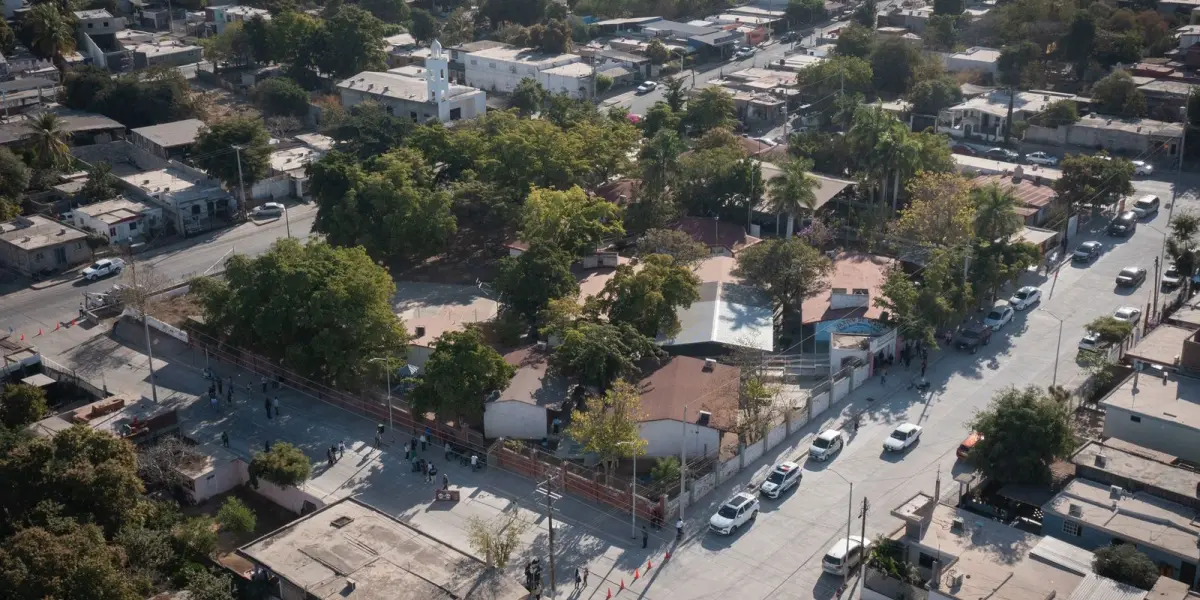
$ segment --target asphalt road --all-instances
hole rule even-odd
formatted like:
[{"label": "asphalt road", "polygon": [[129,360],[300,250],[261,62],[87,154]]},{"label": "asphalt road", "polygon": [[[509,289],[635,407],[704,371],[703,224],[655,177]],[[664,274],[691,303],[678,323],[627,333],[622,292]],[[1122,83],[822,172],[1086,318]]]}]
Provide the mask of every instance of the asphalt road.
[{"label": "asphalt road", "polygon": [[[209,271],[219,271],[224,260],[234,252],[253,256],[265,252],[274,241],[287,235],[287,224],[283,219],[245,223],[234,228],[212,232],[137,255],[138,263],[153,266],[158,277],[178,281]],[[112,277],[88,283],[77,276],[48,287],[38,284],[34,288],[29,280],[19,279],[0,284],[0,330],[11,329],[31,335],[40,328],[50,331],[58,323],[76,316],[84,292],[104,292],[123,279]],[[307,237],[312,227],[316,212],[315,205],[296,204],[289,207],[290,228],[293,237]],[[37,341],[43,345],[54,342],[48,337]]]}]

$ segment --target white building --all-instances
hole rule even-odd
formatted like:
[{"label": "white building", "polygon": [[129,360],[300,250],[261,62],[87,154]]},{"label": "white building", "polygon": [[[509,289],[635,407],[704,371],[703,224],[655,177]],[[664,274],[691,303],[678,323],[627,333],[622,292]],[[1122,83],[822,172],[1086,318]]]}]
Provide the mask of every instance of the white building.
[{"label": "white building", "polygon": [[342,105],[348,108],[366,101],[375,102],[383,106],[388,113],[395,116],[406,117],[418,122],[437,120],[445,122],[476,118],[486,111],[484,92],[474,87],[451,84],[448,78],[448,59],[439,42],[435,40],[430,48],[431,54],[427,60],[423,77],[416,77],[402,73],[365,71],[338,84]]},{"label": "white building", "polygon": [[[955,137],[977,138],[985,140],[997,140],[1003,138],[1009,109],[1010,97],[1007,90],[995,90],[987,94],[975,97],[941,111],[938,118],[937,131]],[[1028,121],[1031,116],[1044,110],[1053,102],[1074,98],[1074,95],[1045,91],[1016,92],[1012,100],[1012,117],[1014,122]]]},{"label": "white building", "polygon": [[239,5],[222,5],[205,7],[205,21],[211,24],[213,31],[218,35],[223,33],[227,25],[231,23],[248,21],[257,16],[265,20],[271,20],[271,15],[269,10]]},{"label": "white building", "polygon": [[570,69],[545,76],[541,73],[555,68],[582,62],[582,56],[571,54],[547,55],[528,48],[496,47],[469,53],[464,56],[465,80],[467,85],[490,92],[510,93],[514,91],[521,80],[527,78],[536,80],[549,90],[556,93],[565,91],[579,97],[579,79],[584,71],[577,69]]},{"label": "white building", "polygon": [[546,90],[555,94],[565,94],[572,99],[589,98],[593,96],[594,67],[581,62],[577,62],[546,69],[540,72],[538,79]]},{"label": "white building", "polygon": [[290,196],[302,199],[307,191],[307,167],[322,158],[327,152],[306,145],[275,151],[269,156],[270,172],[268,176],[254,183],[250,191],[251,198],[255,200],[271,200]]},{"label": "white building", "polygon": [[998,72],[998,62],[1000,55],[1000,50],[982,47],[972,47],[963,51],[951,54],[945,58],[945,68],[947,72],[965,72],[972,71],[995,74]]},{"label": "white building", "polygon": [[162,223],[162,208],[143,202],[119,197],[113,199],[77,208],[72,211],[73,224],[78,228],[97,233],[107,238],[110,243],[124,243],[160,227]]},{"label": "white building", "polygon": [[229,193],[223,190],[219,182],[201,171],[175,161],[170,161],[166,167],[137,173],[119,178],[123,185],[134,198],[160,207],[164,210],[164,222],[178,234],[189,235],[225,225],[237,211],[237,202]]}]

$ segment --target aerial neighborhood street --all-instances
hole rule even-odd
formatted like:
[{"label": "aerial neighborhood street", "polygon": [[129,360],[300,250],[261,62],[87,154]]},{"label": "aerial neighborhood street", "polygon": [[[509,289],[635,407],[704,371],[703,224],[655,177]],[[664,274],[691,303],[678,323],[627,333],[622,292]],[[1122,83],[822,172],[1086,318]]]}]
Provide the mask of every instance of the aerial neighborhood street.
[{"label": "aerial neighborhood street", "polygon": [[1200,300],[1200,153],[1189,145],[1200,31],[1192,4],[973,0],[538,1],[185,4],[6,4],[0,34],[0,446],[0,596],[17,600],[595,599],[1194,600],[1200,592]]}]

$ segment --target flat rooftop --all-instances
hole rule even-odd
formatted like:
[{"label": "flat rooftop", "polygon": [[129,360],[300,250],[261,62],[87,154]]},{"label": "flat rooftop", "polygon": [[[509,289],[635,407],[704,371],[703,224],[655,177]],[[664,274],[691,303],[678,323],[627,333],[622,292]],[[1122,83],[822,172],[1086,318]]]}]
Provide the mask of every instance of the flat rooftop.
[{"label": "flat rooftop", "polygon": [[1194,329],[1200,329],[1200,303],[1191,303],[1181,307],[1167,319],[1168,323],[1172,321],[1184,326]]},{"label": "flat rooftop", "polygon": [[11,221],[0,223],[0,240],[25,251],[30,251],[57,245],[69,242],[82,240],[88,237],[86,233],[67,225],[56,222],[41,216],[34,215],[26,217],[19,217]]},{"label": "flat rooftop", "polygon": [[528,64],[532,66],[552,64],[567,61],[579,61],[583,59],[578,55],[566,53],[555,55],[542,53],[529,48],[518,48],[510,46],[496,46],[468,53],[473,57],[483,59],[501,60]]},{"label": "flat rooftop", "polygon": [[191,144],[195,142],[201,130],[206,127],[205,123],[198,119],[187,119],[179,121],[139,128],[131,130],[131,134],[137,134],[163,148],[171,148]]},{"label": "flat rooftop", "polygon": [[275,171],[283,173],[291,172],[300,169],[305,169],[311,163],[318,161],[326,153],[307,146],[302,146],[274,152],[269,157],[270,166]]},{"label": "flat rooftop", "polygon": [[[880,319],[884,310],[875,304],[874,300],[879,297],[889,269],[894,263],[893,259],[874,255],[844,252],[833,258],[834,269],[827,281],[827,288],[819,294],[805,300],[802,305],[803,321],[808,324],[849,317],[858,317],[872,319]],[[857,289],[869,289],[869,299],[866,307],[832,309],[832,288]]]},{"label": "flat rooftop", "polygon": [[120,197],[105,201],[80,207],[74,210],[106,224],[111,225],[128,220],[136,219],[148,210],[155,208],[143,202],[126,198]]},{"label": "flat rooftop", "polygon": [[[1169,551],[1194,563],[1200,559],[1200,547],[1196,542],[1200,534],[1200,522],[1196,522],[1195,511],[1187,507],[1155,497],[1143,492],[1138,492],[1116,501],[1115,511],[1108,486],[1083,479],[1074,479],[1053,499],[1042,507],[1045,513],[1051,512],[1131,541]],[[1079,506],[1079,516],[1070,515],[1071,504]]]},{"label": "flat rooftop", "polygon": [[[1071,462],[1077,465],[1104,472],[1116,477],[1133,481],[1147,488],[1154,488],[1180,495],[1185,498],[1195,498],[1200,485],[1200,473],[1173,465],[1157,459],[1162,454],[1149,449],[1140,449],[1136,452],[1125,447],[1132,445],[1094,442],[1088,443],[1072,457]],[[1096,455],[1104,455],[1106,464],[1102,467],[1096,464]]]},{"label": "flat rooftop", "polygon": [[[1165,379],[1144,374],[1137,378],[1130,376],[1099,403],[1106,407],[1114,407],[1172,422],[1195,429],[1200,429],[1200,380],[1169,374]],[[1139,384],[1134,388],[1135,378]]]},{"label": "flat rooftop", "polygon": [[546,69],[542,73],[558,75],[565,77],[590,77],[593,71],[592,66],[581,62],[576,62]]},{"label": "flat rooftop", "polygon": [[1148,362],[1173,366],[1180,355],[1185,341],[1198,333],[1191,329],[1164,324],[1155,328],[1126,353],[1127,357]]},{"label": "flat rooftop", "polygon": [[[478,600],[516,600],[529,595],[522,586],[500,574],[488,571],[484,564],[376,509],[351,497],[329,505],[255,541],[239,550],[240,554],[266,567],[293,585],[322,600],[423,600],[456,598]],[[351,593],[348,585],[350,578],[357,584]]]},{"label": "flat rooftop", "polygon": [[1118,131],[1133,134],[1172,138],[1182,136],[1183,132],[1182,123],[1171,123],[1149,119],[1125,119],[1113,118],[1101,115],[1090,114],[1081,118],[1074,126],[1078,128],[1098,129],[1108,131]]}]

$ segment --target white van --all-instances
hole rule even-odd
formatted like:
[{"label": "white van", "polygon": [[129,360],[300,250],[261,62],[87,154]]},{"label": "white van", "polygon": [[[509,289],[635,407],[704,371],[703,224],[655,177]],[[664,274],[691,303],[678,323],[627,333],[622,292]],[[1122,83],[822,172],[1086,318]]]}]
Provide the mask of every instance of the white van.
[{"label": "white van", "polygon": [[822,566],[824,571],[835,575],[842,576],[853,569],[863,560],[864,556],[869,549],[869,542],[860,536],[852,536],[835,541],[822,560]]},{"label": "white van", "polygon": [[1154,195],[1147,195],[1141,197],[1135,201],[1132,210],[1139,219],[1144,218],[1159,211],[1160,199]]}]

